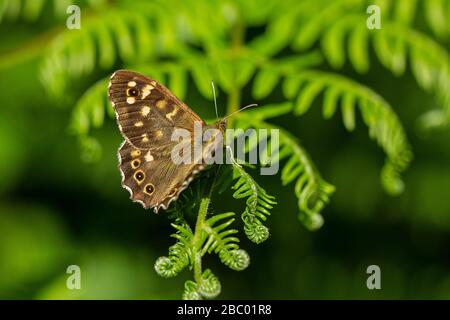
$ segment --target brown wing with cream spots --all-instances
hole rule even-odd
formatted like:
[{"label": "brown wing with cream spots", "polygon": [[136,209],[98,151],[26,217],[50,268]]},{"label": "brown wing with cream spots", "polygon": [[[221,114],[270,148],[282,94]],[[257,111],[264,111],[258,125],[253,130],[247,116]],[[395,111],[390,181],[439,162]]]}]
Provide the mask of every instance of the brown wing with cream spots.
[{"label": "brown wing with cream spots", "polygon": [[205,167],[200,164],[183,164],[177,165],[167,156],[167,152],[155,153],[148,150],[137,149],[125,140],[119,150],[119,167],[122,177],[122,186],[129,191],[130,197],[133,201],[141,203],[145,209],[153,208],[156,213],[161,208],[166,209],[172,201],[176,200],[181,192],[186,188],[193,178],[194,175]]},{"label": "brown wing with cream spots", "polygon": [[115,110],[118,124],[121,132],[125,139],[134,146],[138,148],[147,149],[151,147],[164,146],[171,143],[171,135],[174,128],[183,128],[193,132],[194,121],[199,121],[204,124],[203,120],[194,112],[177,98],[166,88],[157,82],[138,73],[126,70],[119,70],[112,75],[109,87],[109,97]]}]

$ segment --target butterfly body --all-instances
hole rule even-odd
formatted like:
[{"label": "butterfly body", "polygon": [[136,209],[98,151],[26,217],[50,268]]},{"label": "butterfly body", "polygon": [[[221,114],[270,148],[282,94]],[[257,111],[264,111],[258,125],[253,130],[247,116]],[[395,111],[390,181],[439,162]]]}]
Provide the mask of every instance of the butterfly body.
[{"label": "butterfly body", "polygon": [[[113,105],[120,131],[125,140],[119,148],[119,167],[122,177],[122,186],[129,191],[131,199],[142,204],[147,209],[152,207],[156,213],[160,208],[167,209],[170,203],[176,200],[181,192],[187,187],[197,173],[204,169],[206,165],[205,161],[211,153],[218,147],[221,140],[216,138],[225,131],[226,123],[223,119],[209,126],[193,111],[172,94],[167,88],[155,81],[138,73],[126,70],[119,70],[112,75],[109,87],[109,97]],[[201,152],[192,152],[190,161],[179,163],[173,160],[173,152],[175,147],[181,143],[172,139],[175,130],[189,133],[191,137],[195,137],[196,131],[196,126],[201,127],[201,134],[212,129],[213,135],[206,141],[200,140]],[[188,138],[182,141],[189,150],[195,150],[199,143],[193,138]]]}]

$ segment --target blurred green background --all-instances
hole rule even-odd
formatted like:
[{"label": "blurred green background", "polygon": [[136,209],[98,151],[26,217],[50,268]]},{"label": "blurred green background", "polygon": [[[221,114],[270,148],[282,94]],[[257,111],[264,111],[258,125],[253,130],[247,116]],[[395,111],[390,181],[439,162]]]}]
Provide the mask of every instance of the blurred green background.
[{"label": "blurred green background", "polygon": [[[98,161],[88,163],[82,160],[77,139],[68,128],[75,102],[91,84],[124,65],[119,61],[108,69],[97,69],[66,88],[68,99],[64,103],[50,96],[40,76],[43,60],[48,57],[48,49],[58,35],[84,31],[71,31],[65,29],[66,12],[63,3],[57,11],[49,0],[35,19],[23,19],[20,8],[17,16],[4,15],[0,27],[0,299],[179,299],[184,281],[191,278],[189,270],[172,279],[159,278],[153,269],[155,260],[166,253],[173,240],[168,236],[173,232],[164,213],[157,215],[128,200],[128,193],[121,188],[116,153],[122,139],[113,119],[109,118],[94,133],[102,147],[102,154]],[[379,173],[385,155],[368,136],[367,129],[359,118],[354,132],[345,131],[340,115],[324,121],[318,101],[303,117],[282,116],[275,121],[299,138],[325,179],[338,188],[323,212],[325,225],[316,232],[307,231],[297,220],[297,201],[291,187],[280,187],[279,177],[257,177],[260,184],[279,201],[268,223],[272,234],[269,240],[257,246],[241,236],[241,245],[251,256],[251,265],[244,272],[234,272],[222,265],[216,256],[208,256],[204,261],[222,281],[221,299],[345,299],[349,298],[388,299],[450,299],[450,129],[442,128],[425,132],[419,129],[417,119],[437,102],[433,95],[421,89],[408,68],[403,75],[396,77],[371,53],[369,73],[359,74],[348,64],[339,72],[374,89],[392,105],[404,126],[414,153],[414,161],[404,174],[405,190],[399,197],[391,197],[383,191],[379,181]],[[184,101],[204,118],[213,117],[213,103],[200,96],[195,85],[189,85]],[[368,290],[366,268],[373,263],[381,267],[381,290]],[[73,263],[81,268],[81,290],[68,290],[66,268]],[[418,13],[415,28],[428,35],[448,51],[449,36],[437,37]],[[219,199],[212,206],[223,212],[230,210],[241,212],[243,203]],[[249,26],[247,35],[265,33],[264,23]],[[244,87],[242,105],[255,102],[248,93],[250,89]],[[221,95],[219,102],[223,114],[226,97]],[[443,1],[443,8],[450,8],[449,1]],[[331,2],[320,1],[325,9]],[[117,1],[110,1],[106,7],[114,6]],[[101,10],[88,14],[101,16]],[[85,4],[95,6],[95,0]]]}]

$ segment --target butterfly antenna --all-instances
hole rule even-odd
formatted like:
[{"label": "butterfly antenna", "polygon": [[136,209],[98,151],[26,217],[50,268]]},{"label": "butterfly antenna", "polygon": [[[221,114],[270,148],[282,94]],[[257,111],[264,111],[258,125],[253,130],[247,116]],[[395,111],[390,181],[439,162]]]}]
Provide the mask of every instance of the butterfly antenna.
[{"label": "butterfly antenna", "polygon": [[224,120],[246,109],[251,107],[255,107],[259,105],[256,104],[251,104],[247,105],[242,108],[235,111],[223,118],[223,120]]},{"label": "butterfly antenna", "polygon": [[216,96],[215,88],[214,83],[215,82],[211,81],[212,90],[214,101],[215,110],[216,114],[216,117],[219,118],[218,113],[217,103]]}]

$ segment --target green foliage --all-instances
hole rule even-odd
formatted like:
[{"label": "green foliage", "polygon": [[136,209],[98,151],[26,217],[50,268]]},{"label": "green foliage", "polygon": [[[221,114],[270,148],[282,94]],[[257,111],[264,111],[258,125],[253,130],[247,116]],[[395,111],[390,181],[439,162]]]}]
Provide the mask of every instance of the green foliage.
[{"label": "green foliage", "polygon": [[[340,107],[344,127],[352,132],[357,124],[356,109],[358,109],[372,139],[376,141],[387,157],[381,172],[382,185],[387,192],[396,196],[405,189],[400,175],[407,169],[413,155],[404,130],[393,108],[379,93],[341,73],[347,65],[361,75],[371,72],[370,58],[372,50],[376,59],[397,78],[403,76],[409,66],[419,87],[434,95],[440,108],[426,111],[418,121],[425,129],[448,125],[450,118],[450,58],[443,42],[449,39],[450,4],[443,0],[414,1],[410,0],[369,1],[365,0],[266,0],[262,6],[259,0],[200,1],[188,2],[180,0],[135,1],[131,7],[128,1],[120,0],[115,2],[93,1],[82,2],[82,30],[59,30],[49,47],[41,69],[41,79],[47,91],[63,105],[71,106],[72,97],[77,100],[73,107],[70,129],[80,142],[84,161],[98,161],[101,156],[101,145],[94,137],[94,131],[104,125],[106,115],[113,119],[113,112],[106,97],[108,74],[120,67],[130,68],[146,74],[164,83],[183,100],[191,88],[207,99],[211,99],[210,81],[214,79],[228,100],[227,113],[235,111],[242,103],[243,95],[258,101],[264,99],[276,101],[253,110],[243,112],[230,119],[230,126],[237,128],[278,129],[280,148],[277,153],[261,159],[261,166],[277,164],[281,166],[281,184],[292,185],[298,201],[299,219],[308,229],[315,230],[323,224],[322,211],[336,188],[324,180],[297,138],[285,129],[271,123],[274,118],[292,113],[299,118],[316,104],[322,102],[324,119],[331,118]],[[234,270],[244,270],[249,264],[249,255],[238,246],[237,230],[228,228],[233,222],[235,213],[212,214],[207,209],[217,184],[199,187],[196,199],[201,202],[197,209],[195,201],[179,200],[174,209],[175,244],[170,247],[168,256],[159,258],[155,264],[156,273],[164,277],[174,277],[187,267],[194,269],[194,281],[186,281],[183,299],[215,298],[221,290],[220,282],[209,269],[202,272],[200,259],[207,253],[215,253],[224,264]],[[231,177],[234,199],[246,199],[245,208],[241,216],[246,236],[255,243],[263,242],[269,235],[266,220],[275,201],[241,166],[234,163]],[[62,16],[60,1],[3,0],[0,7],[0,18],[34,20],[40,17],[44,6],[54,3],[56,14]],[[369,30],[366,26],[366,8],[374,2],[382,8],[382,30]],[[91,85],[82,93],[70,88],[81,80]],[[414,26],[422,17],[432,36],[420,31]],[[187,218],[195,208],[196,226],[187,222]],[[220,181],[225,172],[207,176]],[[259,146],[256,140],[245,152]]]},{"label": "green foliage", "polygon": [[47,4],[48,5],[52,6],[56,17],[60,17],[64,16],[66,12],[66,8],[71,4],[71,1],[65,0],[50,0],[52,1],[44,0],[2,0],[0,3],[0,21],[5,20],[13,21],[15,20],[22,19],[28,22],[33,22],[41,17]]},{"label": "green foliage", "polygon": [[369,128],[370,135],[383,149],[387,156],[386,164],[383,170],[382,182],[386,190],[392,194],[400,194],[403,190],[403,184],[398,175],[407,168],[411,159],[411,152],[402,126],[389,104],[379,95],[363,85],[338,75],[312,71],[304,71],[300,74],[287,78],[284,83],[285,95],[296,100],[293,109],[294,115],[301,115],[307,111],[316,97],[323,91],[323,118],[331,118],[340,104],[342,111],[342,119],[345,127],[350,131],[354,129],[356,121],[355,116],[355,108],[359,107],[363,120]]},{"label": "green foliage", "polygon": [[332,67],[338,69],[342,68],[345,63],[344,39],[348,36],[348,57],[355,70],[361,73],[369,72],[369,60],[368,41],[371,40],[376,54],[381,63],[395,75],[400,77],[405,71],[408,57],[414,75],[419,85],[425,90],[435,92],[440,99],[444,109],[448,113],[450,109],[450,94],[448,89],[450,85],[450,60],[446,50],[430,38],[406,26],[393,22],[385,22],[382,30],[370,31],[365,26],[366,16],[360,15],[349,15],[330,26],[328,31],[323,35],[321,42],[325,56]]},{"label": "green foliage", "polygon": [[[191,299],[214,298],[221,292],[221,286],[217,277],[208,269],[202,273],[202,257],[207,253],[217,254],[221,262],[232,270],[241,271],[248,267],[250,259],[246,251],[239,248],[239,240],[235,235],[239,232],[229,226],[234,222],[235,213],[231,212],[213,215],[207,219],[207,215],[211,214],[208,209],[216,184],[207,182],[200,188],[209,194],[201,197],[197,215],[197,220],[194,233],[185,219],[183,212],[177,208],[172,210],[175,221],[172,225],[177,231],[171,236],[178,241],[169,248],[169,256],[158,258],[155,264],[155,270],[159,275],[167,278],[176,276],[187,267],[194,270],[195,281],[188,280],[185,284],[185,288],[182,299]],[[196,204],[198,198],[182,199],[181,204],[186,201]],[[208,175],[206,180],[215,180],[216,174],[212,177]]]},{"label": "green foliage", "polygon": [[[306,151],[301,147],[296,138],[286,131],[279,127],[265,122],[261,119],[272,117],[279,114],[280,110],[288,113],[292,108],[292,103],[261,107],[259,114],[251,111],[239,115],[238,121],[238,125],[251,127],[259,129],[277,129],[279,136],[279,150],[277,154],[278,158],[271,154],[271,159],[267,160],[269,165],[275,165],[277,161],[288,159],[285,165],[281,171],[281,179],[284,186],[296,180],[294,191],[298,199],[298,204],[300,211],[299,218],[309,230],[316,230],[321,227],[323,223],[323,219],[320,213],[324,206],[329,202],[329,198],[334,191],[335,187],[323,180],[315,167]],[[241,124],[241,119],[245,119]]]}]

